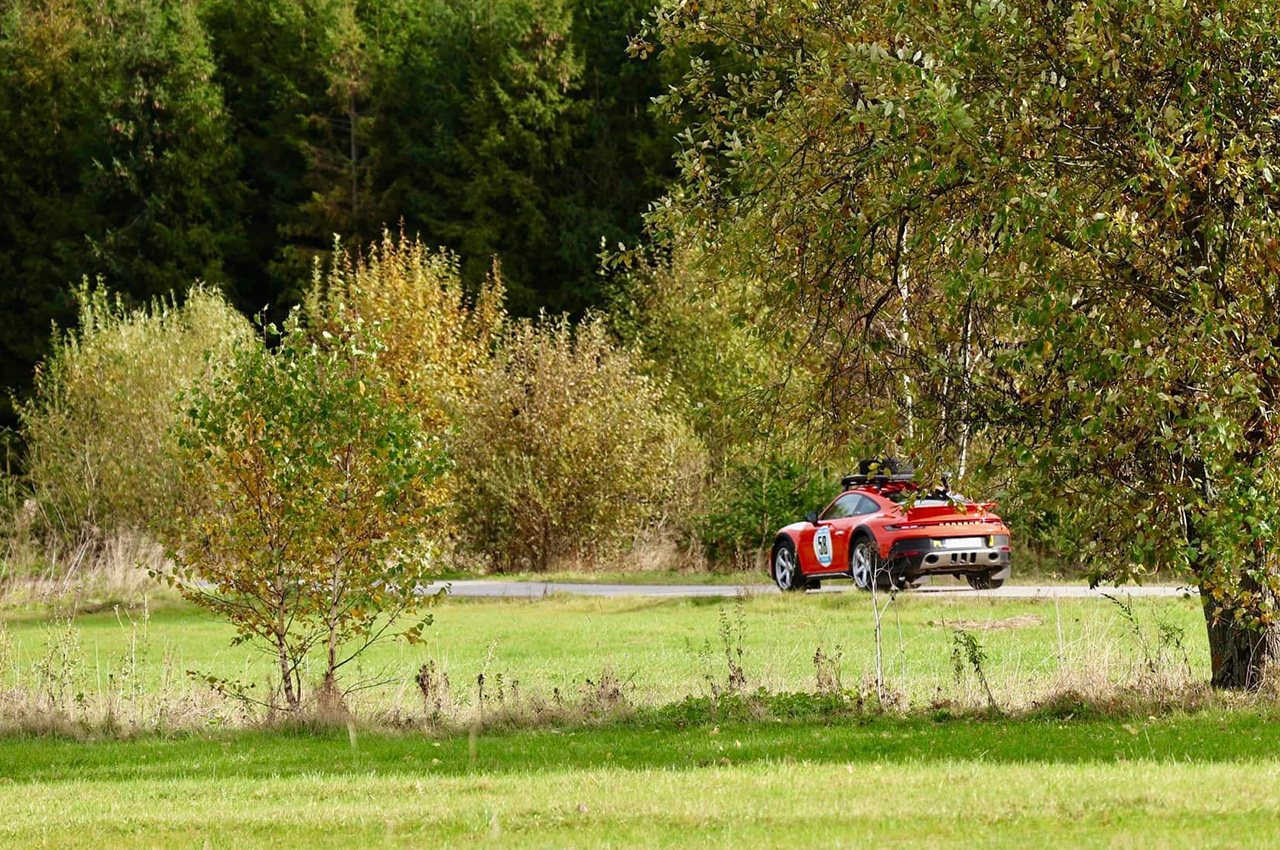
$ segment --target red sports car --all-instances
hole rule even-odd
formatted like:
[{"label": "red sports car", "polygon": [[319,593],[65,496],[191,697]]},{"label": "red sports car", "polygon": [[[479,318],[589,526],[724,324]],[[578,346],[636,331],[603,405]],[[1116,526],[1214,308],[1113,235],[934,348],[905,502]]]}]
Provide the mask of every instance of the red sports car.
[{"label": "red sports car", "polygon": [[859,473],[842,479],[843,492],[821,512],[780,529],[771,550],[770,574],[784,592],[816,587],[825,579],[852,579],[862,590],[904,588],[929,575],[947,574],[964,578],[976,589],[999,588],[1010,574],[1010,530],[992,511],[994,504],[975,504],[942,488],[927,493],[919,488],[908,465],[892,461],[862,461]]}]

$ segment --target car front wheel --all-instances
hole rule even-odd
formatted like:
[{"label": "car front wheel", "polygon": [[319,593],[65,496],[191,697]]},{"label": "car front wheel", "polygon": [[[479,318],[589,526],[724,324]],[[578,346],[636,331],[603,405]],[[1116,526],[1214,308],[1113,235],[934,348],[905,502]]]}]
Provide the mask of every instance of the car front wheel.
[{"label": "car front wheel", "polygon": [[778,586],[783,592],[798,591],[804,588],[803,578],[800,574],[794,546],[790,541],[784,541],[776,547],[774,554],[773,575]]}]

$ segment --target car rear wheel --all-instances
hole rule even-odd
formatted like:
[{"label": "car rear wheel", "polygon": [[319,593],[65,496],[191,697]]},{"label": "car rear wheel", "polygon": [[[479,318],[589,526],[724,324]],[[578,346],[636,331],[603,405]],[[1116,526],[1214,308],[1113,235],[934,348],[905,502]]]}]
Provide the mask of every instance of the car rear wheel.
[{"label": "car rear wheel", "polygon": [[995,589],[999,588],[1004,584],[1004,580],[993,578],[991,573],[984,573],[982,574],[967,575],[966,580],[971,587],[978,590]]},{"label": "car rear wheel", "polygon": [[902,590],[908,586],[908,582],[903,578],[893,576],[888,563],[881,557],[879,547],[871,538],[863,536],[856,539],[850,554],[850,577],[858,588],[865,591],[871,591],[873,580],[877,590]]},{"label": "car rear wheel", "polygon": [[881,560],[878,548],[872,540],[863,537],[856,540],[850,556],[850,576],[856,586],[861,590],[868,591],[872,590],[872,582],[881,568]]},{"label": "car rear wheel", "polygon": [[799,591],[805,587],[803,578],[800,574],[794,546],[789,540],[783,540],[774,550],[773,575],[778,587],[785,592]]}]

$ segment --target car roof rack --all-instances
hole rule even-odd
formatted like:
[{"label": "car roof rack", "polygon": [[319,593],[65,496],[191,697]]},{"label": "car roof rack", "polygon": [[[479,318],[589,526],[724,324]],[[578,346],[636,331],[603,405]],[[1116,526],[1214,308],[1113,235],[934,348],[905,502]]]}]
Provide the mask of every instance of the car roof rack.
[{"label": "car roof rack", "polygon": [[852,487],[869,485],[879,487],[892,483],[906,483],[914,480],[914,466],[910,461],[894,458],[871,458],[860,461],[858,473],[844,476],[841,481],[844,490]]},{"label": "car roof rack", "polygon": [[842,477],[841,482],[843,488],[848,489],[852,487],[869,485],[878,487],[893,483],[906,483],[914,481],[914,472],[893,474],[853,474]]}]

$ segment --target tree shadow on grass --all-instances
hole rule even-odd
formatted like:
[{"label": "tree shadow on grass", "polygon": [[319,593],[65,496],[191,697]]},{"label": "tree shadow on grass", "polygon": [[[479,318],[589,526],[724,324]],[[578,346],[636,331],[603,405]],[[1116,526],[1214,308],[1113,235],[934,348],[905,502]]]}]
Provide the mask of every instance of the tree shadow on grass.
[{"label": "tree shadow on grass", "polygon": [[861,763],[914,764],[974,761],[987,764],[1098,763],[1140,760],[1189,763],[1247,762],[1280,759],[1280,720],[1253,711],[1209,712],[1151,718],[1068,720],[1057,718],[990,719],[852,718],[830,723],[773,720],[719,725],[654,726],[635,721],[598,726],[434,738],[420,733],[357,734],[354,747],[348,731],[266,731],[80,742],[63,738],[0,738],[0,782],[121,781],[159,781],[198,778],[285,778],[306,774],[373,774],[423,777],[582,770],[595,768],[688,770],[715,766],[760,763]]}]

